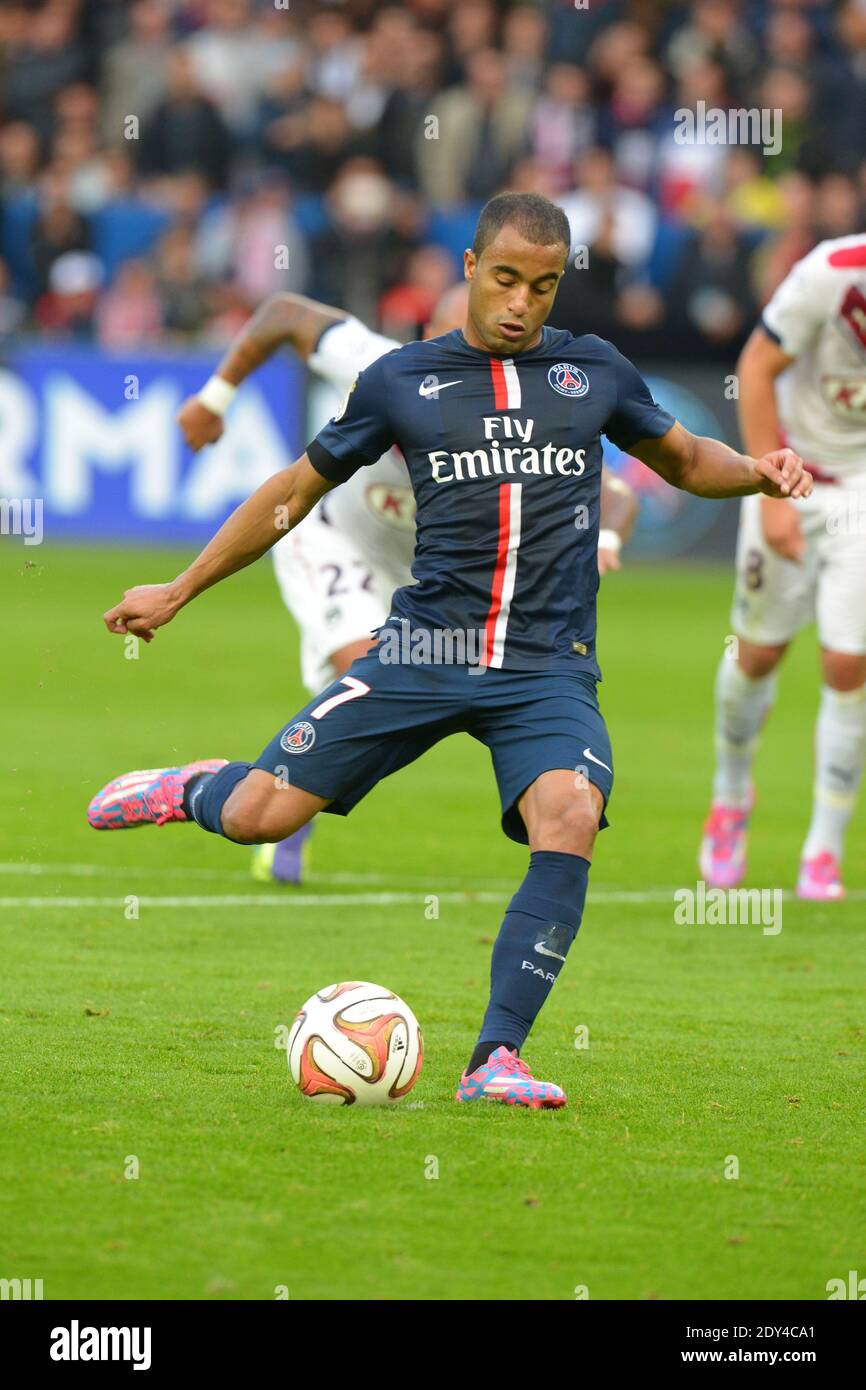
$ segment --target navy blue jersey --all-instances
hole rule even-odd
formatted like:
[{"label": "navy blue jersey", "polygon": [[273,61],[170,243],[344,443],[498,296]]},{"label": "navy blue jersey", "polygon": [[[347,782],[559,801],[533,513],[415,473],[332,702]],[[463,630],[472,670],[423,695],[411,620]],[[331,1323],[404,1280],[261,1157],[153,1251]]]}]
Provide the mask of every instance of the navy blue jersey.
[{"label": "navy blue jersey", "polygon": [[506,359],[469,346],[459,329],[436,339],[408,344],[378,359],[358,376],[341,414],[327,424],[307,449],[312,465],[327,479],[340,483],[396,445],[405,457],[417,504],[417,540],[412,572],[415,582],[395,592],[390,612],[412,628],[477,634],[474,649],[484,666],[512,669],[584,669],[599,675],[595,655],[598,536],[602,462],[601,433],[623,448],[669,431],[675,420],[656,403],[636,368],[606,340],[545,327],[537,347]]}]

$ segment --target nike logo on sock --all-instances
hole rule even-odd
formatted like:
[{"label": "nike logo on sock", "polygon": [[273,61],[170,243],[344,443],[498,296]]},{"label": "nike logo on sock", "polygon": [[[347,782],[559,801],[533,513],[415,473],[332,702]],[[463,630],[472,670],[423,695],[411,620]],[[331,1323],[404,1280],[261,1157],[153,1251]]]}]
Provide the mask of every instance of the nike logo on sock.
[{"label": "nike logo on sock", "polygon": [[564,962],[566,957],[552,950],[540,943],[537,943],[534,948],[535,952],[543,955],[557,959]]}]

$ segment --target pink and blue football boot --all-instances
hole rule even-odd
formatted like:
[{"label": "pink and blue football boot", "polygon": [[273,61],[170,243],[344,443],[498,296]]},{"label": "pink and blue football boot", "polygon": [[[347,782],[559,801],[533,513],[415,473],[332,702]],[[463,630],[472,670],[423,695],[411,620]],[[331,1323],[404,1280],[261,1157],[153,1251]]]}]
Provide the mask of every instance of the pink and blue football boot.
[{"label": "pink and blue football boot", "polygon": [[554,1083],[535,1080],[526,1062],[502,1045],[491,1054],[487,1061],[470,1074],[462,1075],[455,1099],[461,1102],[483,1100],[497,1101],[509,1105],[519,1105],[534,1109],[563,1107],[567,1102],[566,1093]]},{"label": "pink and blue football boot", "polygon": [[105,830],[134,827],[145,824],[161,825],[170,822],[186,822],[188,818],[183,809],[183,796],[186,785],[192,777],[202,773],[213,773],[225,766],[227,759],[212,759],[171,768],[134,771],[114,779],[93,797],[88,808],[88,822],[94,829]]},{"label": "pink and blue football boot", "polygon": [[750,808],[729,806],[719,802],[713,802],[705,824],[699,854],[699,870],[708,887],[725,889],[737,887],[745,876],[747,836]]},{"label": "pink and blue football boot", "polygon": [[841,878],[840,863],[831,851],[823,851],[812,858],[802,857],[796,892],[798,898],[815,901],[839,901],[845,897],[845,890]]}]

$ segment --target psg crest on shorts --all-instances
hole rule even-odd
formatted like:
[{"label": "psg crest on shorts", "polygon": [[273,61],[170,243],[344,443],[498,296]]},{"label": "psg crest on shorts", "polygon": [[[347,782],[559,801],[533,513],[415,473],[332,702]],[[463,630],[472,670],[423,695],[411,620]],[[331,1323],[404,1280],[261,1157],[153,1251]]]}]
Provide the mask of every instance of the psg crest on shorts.
[{"label": "psg crest on shorts", "polygon": [[548,374],[548,381],[551,387],[558,393],[566,397],[579,398],[587,394],[589,389],[589,384],[587,376],[581,369],[569,363],[558,363],[550,368]]},{"label": "psg crest on shorts", "polygon": [[287,752],[291,754],[298,754],[306,752],[315,742],[316,734],[315,730],[311,724],[304,720],[296,720],[285,730],[280,739],[280,745]]}]

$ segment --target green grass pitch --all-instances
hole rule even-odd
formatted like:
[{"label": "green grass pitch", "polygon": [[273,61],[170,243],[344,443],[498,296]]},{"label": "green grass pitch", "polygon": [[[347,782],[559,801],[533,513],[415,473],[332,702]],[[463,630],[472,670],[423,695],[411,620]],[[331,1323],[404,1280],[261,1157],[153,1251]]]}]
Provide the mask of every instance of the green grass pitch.
[{"label": "green grass pitch", "polygon": [[[325,816],[315,830],[313,876],[300,894],[252,883],[245,851],[185,826],[97,836],[83,820],[90,793],[118,771],[204,756],[252,757],[305,697],[298,680],[296,638],[265,562],[202,598],[132,661],[99,618],[129,584],[170,577],[182,563],[177,553],[2,546],[5,732],[0,782],[3,1082],[0,1099],[0,1277],[43,1278],[45,1298],[273,1299],[283,1287],[292,1299],[570,1299],[584,1286],[592,1299],[826,1299],[826,1281],[866,1267],[864,1195],[864,811],[851,827],[847,872],[851,900],[830,909],[785,901],[782,933],[767,937],[758,926],[676,926],[672,890],[696,883],[695,851],[710,784],[712,680],[728,621],[729,574],[718,570],[630,567],[605,582],[601,611],[602,707],[611,728],[618,771],[610,828],[599,838],[583,930],[526,1050],[538,1073],[565,1084],[571,1103],[557,1114],[455,1104],[451,1098],[485,1004],[490,945],[527,856],[502,836],[486,750],[461,736],[379,787],[348,821]],[[274,1033],[313,990],[340,978],[376,980],[406,996],[425,1029],[426,1063],[415,1092],[393,1111],[315,1108],[294,1091]],[[759,759],[749,883],[791,889],[810,806],[811,728],[819,694],[813,635],[805,633],[792,654]],[[137,921],[124,915],[131,894],[142,899]],[[424,915],[428,896],[439,895],[439,919]]]}]

